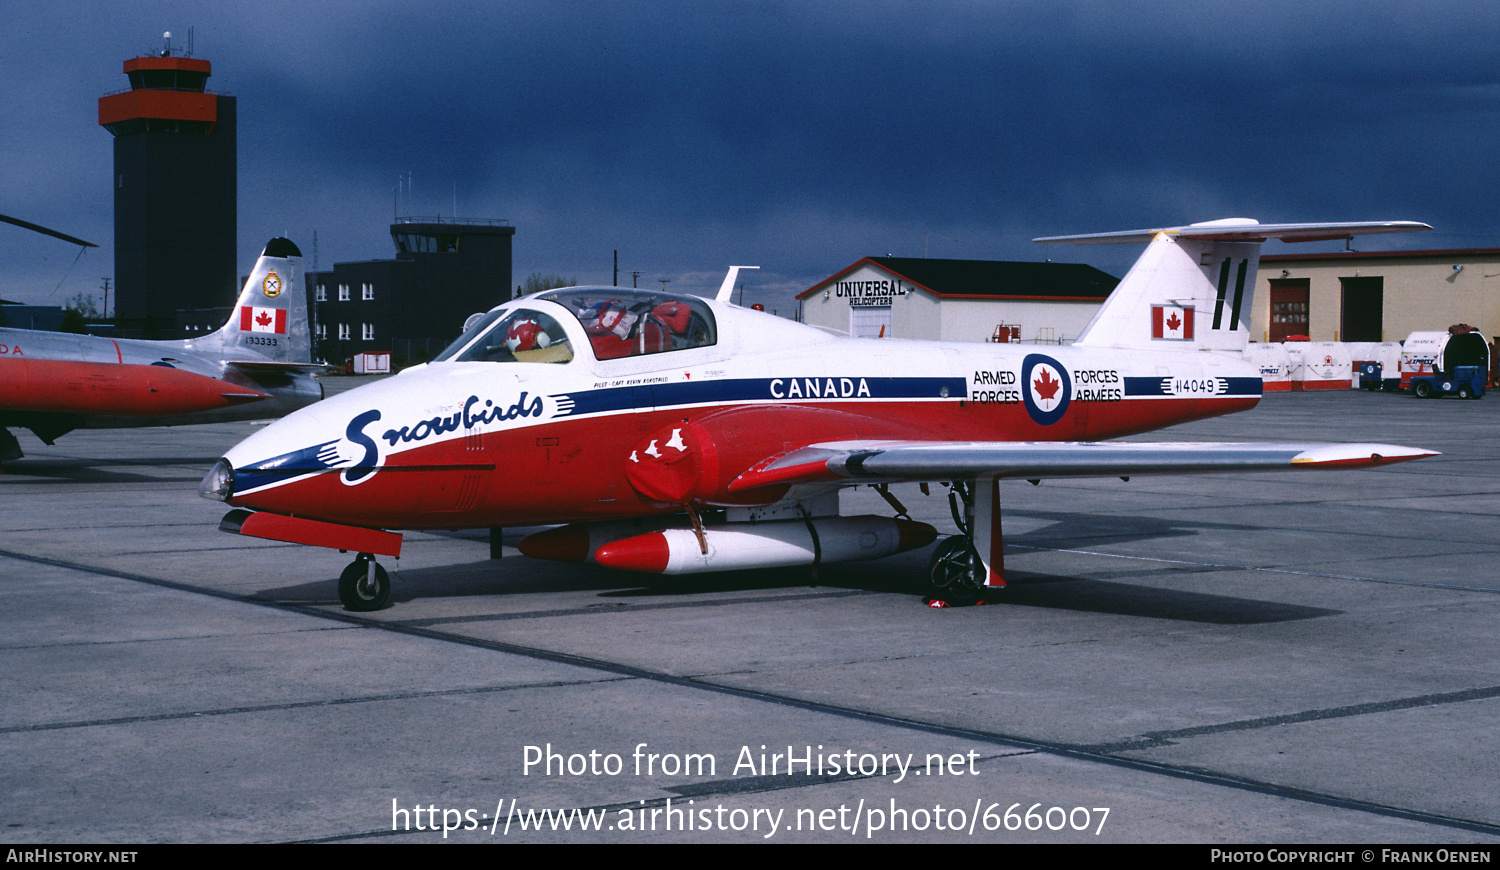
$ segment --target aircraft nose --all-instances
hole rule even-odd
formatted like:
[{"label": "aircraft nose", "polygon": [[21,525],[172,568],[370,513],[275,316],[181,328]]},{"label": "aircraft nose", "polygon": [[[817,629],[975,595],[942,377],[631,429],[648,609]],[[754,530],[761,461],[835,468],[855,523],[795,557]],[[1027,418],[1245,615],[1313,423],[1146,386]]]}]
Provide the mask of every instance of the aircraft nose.
[{"label": "aircraft nose", "polygon": [[220,458],[211,468],[200,483],[198,490],[200,496],[209,499],[227,502],[234,494],[234,468],[226,458]]}]

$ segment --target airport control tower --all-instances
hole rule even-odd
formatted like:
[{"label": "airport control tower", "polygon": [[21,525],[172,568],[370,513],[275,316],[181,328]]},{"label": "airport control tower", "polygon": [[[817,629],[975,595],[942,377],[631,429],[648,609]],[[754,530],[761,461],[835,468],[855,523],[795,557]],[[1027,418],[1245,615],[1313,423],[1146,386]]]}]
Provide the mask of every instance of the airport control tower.
[{"label": "airport control tower", "polygon": [[168,33],[164,50],[123,62],[131,87],[98,99],[99,123],[114,136],[114,156],[116,316],[120,318],[121,334],[165,338],[181,337],[174,321],[177,310],[232,305],[237,290],[236,237],[237,188],[235,98],[204,89],[212,70],[209,61],[192,57],[191,40],[186,51],[173,51]]}]

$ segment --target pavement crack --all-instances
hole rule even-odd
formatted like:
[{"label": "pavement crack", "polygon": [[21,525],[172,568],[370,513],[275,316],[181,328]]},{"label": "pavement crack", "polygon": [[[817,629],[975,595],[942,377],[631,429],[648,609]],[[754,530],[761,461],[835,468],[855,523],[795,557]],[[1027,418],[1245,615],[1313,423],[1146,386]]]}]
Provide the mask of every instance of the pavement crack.
[{"label": "pavement crack", "polygon": [[465,623],[489,622],[585,615],[611,615],[642,611],[707,608],[747,604],[771,603],[880,594],[864,590],[838,590],[834,591],[796,594],[745,596],[692,601],[680,601],[649,603],[610,602],[579,607],[466,616],[435,617],[406,620],[394,620],[389,624],[418,628]]},{"label": "pavement crack", "polygon": [[[0,644],[0,651],[15,651],[113,646],[120,645],[212,639],[223,637],[219,634],[196,634],[192,635],[167,635],[152,637],[70,641],[44,642],[24,644]],[[299,628],[284,630],[239,633],[235,637],[259,637],[283,635],[292,635],[310,632],[341,631],[360,628],[360,626],[342,625]]]},{"label": "pavement crack", "polygon": [[1164,731],[1147,732],[1137,737],[1115,742],[1078,747],[1086,751],[1106,753],[1134,751],[1172,745],[1179,740],[1208,735],[1260,729],[1307,722],[1318,721],[1494,698],[1500,697],[1500,685],[1452,692],[1431,694],[1371,703],[1309,710],[1300,712]]},{"label": "pavement crack", "polygon": [[457,689],[385,694],[234,707],[99,719],[0,727],[0,734],[33,732],[188,719],[347,705],[448,697],[480,695],[530,689],[540,689],[602,684],[629,680],[635,678],[621,676],[579,680],[538,682]]}]

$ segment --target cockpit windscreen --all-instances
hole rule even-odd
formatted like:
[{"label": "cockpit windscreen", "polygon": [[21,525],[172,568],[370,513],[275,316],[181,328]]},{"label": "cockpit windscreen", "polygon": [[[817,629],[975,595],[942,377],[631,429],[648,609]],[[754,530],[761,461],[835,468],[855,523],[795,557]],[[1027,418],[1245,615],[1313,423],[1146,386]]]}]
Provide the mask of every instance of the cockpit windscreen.
[{"label": "cockpit windscreen", "polygon": [[523,308],[490,312],[440,355],[437,360],[508,362],[565,363],[575,356],[565,331],[552,316],[535,310]]}]

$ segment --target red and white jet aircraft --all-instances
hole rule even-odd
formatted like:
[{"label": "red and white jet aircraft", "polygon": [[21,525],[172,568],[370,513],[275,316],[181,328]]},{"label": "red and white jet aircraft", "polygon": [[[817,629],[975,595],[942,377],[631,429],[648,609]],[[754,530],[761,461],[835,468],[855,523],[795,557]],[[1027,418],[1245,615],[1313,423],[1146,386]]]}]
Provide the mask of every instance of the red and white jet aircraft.
[{"label": "red and white jet aircraft", "polygon": [[1434,455],[1431,451],[1381,444],[1245,443],[1106,443],[1106,439],[1251,408],[1263,392],[1258,369],[1242,360],[1260,243],[1268,239],[1311,240],[1430,228],[1411,222],[1266,225],[1235,219],[1147,231],[1040,239],[1045,242],[1147,242],[1149,247],[1072,346],[850,339],[727,303],[733,269],[715,300],[614,287],[563,288],[514,300],[489,311],[435,361],[298,411],[235,446],[210,470],[199,491],[235,507],[220,525],[225,531],[360,553],[339,579],[341,601],[352,610],[384,607],[391,586],[375,555],[399,556],[403,530],[565,523],[524,539],[523,554],[634,571],[675,574],[875,558],[929,544],[936,529],[904,518],[837,515],[840,487],[905,481],[944,481],[962,534],[948,539],[935,551],[930,579],[939,597],[969,603],[1004,583],[998,479],[1365,467]]},{"label": "red and white jet aircraft", "polygon": [[300,250],[286,238],[269,241],[241,292],[233,313],[222,329],[199,338],[175,341],[132,340],[0,327],[0,461],[22,458],[21,448],[6,426],[30,428],[46,444],[74,429],[161,426],[279,417],[323,398],[316,374],[322,367],[311,364],[311,332],[302,281]]}]

